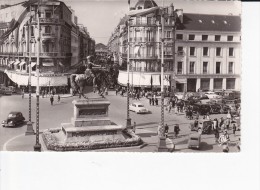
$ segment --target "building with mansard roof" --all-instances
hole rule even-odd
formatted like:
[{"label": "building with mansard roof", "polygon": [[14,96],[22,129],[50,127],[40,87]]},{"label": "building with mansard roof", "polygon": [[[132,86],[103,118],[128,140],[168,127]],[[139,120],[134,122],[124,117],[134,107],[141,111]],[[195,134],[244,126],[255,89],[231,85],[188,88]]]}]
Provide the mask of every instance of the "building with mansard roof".
[{"label": "building with mansard roof", "polygon": [[[40,74],[40,86],[64,86],[68,85],[68,76],[66,73],[72,64],[76,64],[82,56],[88,57],[89,53],[94,53],[94,48],[92,43],[93,39],[91,39],[88,33],[82,32],[77,22],[77,18],[73,10],[61,1],[52,0],[46,1],[41,1],[39,8],[40,16],[39,20],[40,24],[40,28],[37,27],[37,19],[36,12],[38,8],[38,4],[36,0],[32,0],[5,7],[0,10],[0,65],[1,69],[0,76],[1,83],[8,85],[6,81],[11,81],[21,86],[28,86],[29,56],[31,56],[32,76],[32,86],[36,86],[36,75],[35,77],[37,54],[38,38],[40,38],[39,66]],[[81,56],[79,51],[80,43],[85,43],[82,47],[83,54]],[[90,43],[92,50],[84,50],[84,48],[89,48]],[[83,37],[85,41],[80,41]],[[29,22],[31,16],[31,24]],[[6,74],[2,74],[4,70]]]},{"label": "building with mansard roof", "polygon": [[[241,20],[240,16],[199,14],[186,13],[180,14],[182,10],[176,10],[172,5],[165,8],[166,12],[164,34],[164,84],[167,88],[171,87],[176,91],[197,91],[198,89],[205,90],[240,90],[240,82],[241,66],[240,62],[241,50]],[[130,40],[129,38],[130,50],[130,85],[143,88],[160,88],[161,54],[161,27],[160,12],[156,9],[157,5],[154,3],[144,6],[147,1],[138,1],[135,7],[130,9],[133,11],[142,10],[147,12],[144,14],[134,14],[130,17],[125,17],[122,19],[113,33],[108,43],[108,47],[117,59],[121,69],[119,75],[118,82],[122,85],[126,86],[128,77],[126,69],[127,67],[127,44],[128,40],[127,36],[127,24],[126,20],[129,20]]]}]

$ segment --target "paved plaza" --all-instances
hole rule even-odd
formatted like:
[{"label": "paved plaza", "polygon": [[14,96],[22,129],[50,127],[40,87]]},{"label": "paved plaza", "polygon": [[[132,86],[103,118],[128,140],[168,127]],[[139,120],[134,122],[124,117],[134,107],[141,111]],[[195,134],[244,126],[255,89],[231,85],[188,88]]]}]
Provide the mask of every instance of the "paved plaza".
[{"label": "paved plaza", "polygon": [[[132,123],[136,122],[136,134],[140,136],[144,142],[144,145],[133,147],[92,150],[92,151],[143,152],[157,152],[158,148],[158,143],[157,128],[160,121],[160,113],[161,109],[160,105],[156,106],[150,106],[148,99],[142,97],[140,101],[150,110],[150,114],[137,114],[133,112],[130,112],[130,118],[132,119]],[[214,134],[202,134],[201,147],[199,150],[193,149],[188,149],[187,144],[189,135],[191,132],[189,126],[193,120],[189,120],[185,117],[184,113],[176,114],[172,111],[172,112],[165,111],[165,124],[167,123],[169,127],[169,138],[167,141],[168,147],[171,141],[175,144],[175,148],[174,152],[222,152],[222,148],[215,141]],[[57,101],[57,97],[54,97],[54,105],[52,106],[48,97],[40,98],[40,132],[49,128],[59,128],[61,123],[69,122],[73,114],[73,106],[72,101],[79,98],[77,96],[63,95],[59,104]],[[25,136],[26,125],[15,128],[5,128],[1,127],[0,140],[0,146],[1,150],[14,151],[33,151],[33,147],[35,143],[35,135]],[[21,111],[27,120],[28,118],[28,95],[25,95],[24,99],[19,95],[14,95],[10,96],[2,96],[0,99],[1,108],[0,113],[1,122],[6,117],[10,111]],[[109,116],[111,120],[117,124],[122,125],[126,125],[126,98],[119,95],[116,96],[115,91],[110,91],[106,97],[111,103],[109,107]],[[233,135],[231,130],[227,132],[230,134],[230,152],[238,152],[237,146],[240,136],[240,131],[236,131],[236,135]],[[174,124],[179,124],[181,130],[178,137],[174,137],[173,128]],[[35,121],[35,96],[32,97],[32,121]],[[211,115],[212,120],[213,119],[227,116],[224,114]],[[43,152],[47,150],[41,138],[40,137]],[[130,99],[130,103],[134,101],[135,103],[136,100]]]}]

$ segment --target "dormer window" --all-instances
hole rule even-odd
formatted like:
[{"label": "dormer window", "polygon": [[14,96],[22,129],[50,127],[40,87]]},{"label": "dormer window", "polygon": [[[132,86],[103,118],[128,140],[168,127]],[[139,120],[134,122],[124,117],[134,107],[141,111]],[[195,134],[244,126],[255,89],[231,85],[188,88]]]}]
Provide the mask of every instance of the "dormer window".
[{"label": "dormer window", "polygon": [[143,8],[140,6],[137,7],[138,11],[139,10]]}]

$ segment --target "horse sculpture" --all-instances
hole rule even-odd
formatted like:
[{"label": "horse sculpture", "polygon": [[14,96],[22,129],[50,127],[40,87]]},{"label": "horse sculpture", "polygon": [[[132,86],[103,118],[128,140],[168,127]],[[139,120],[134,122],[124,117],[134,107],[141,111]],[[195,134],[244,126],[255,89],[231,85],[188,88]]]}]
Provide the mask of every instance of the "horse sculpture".
[{"label": "horse sculpture", "polygon": [[97,90],[100,96],[105,97],[103,96],[104,90],[103,92],[102,87],[109,87],[110,85],[111,77],[111,73],[108,71],[99,67],[92,67],[92,64],[89,64],[87,69],[86,69],[84,74],[73,74],[70,76],[72,89],[73,89],[73,94],[74,96],[77,92],[78,93],[80,98],[82,96],[87,99],[87,97],[84,93],[84,88],[88,85],[93,85],[94,91],[94,92]]}]

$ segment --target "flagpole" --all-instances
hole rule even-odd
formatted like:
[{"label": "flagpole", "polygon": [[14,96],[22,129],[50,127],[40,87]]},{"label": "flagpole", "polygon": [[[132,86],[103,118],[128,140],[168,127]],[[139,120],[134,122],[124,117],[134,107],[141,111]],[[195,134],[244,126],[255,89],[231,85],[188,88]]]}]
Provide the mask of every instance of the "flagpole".
[{"label": "flagpole", "polygon": [[27,130],[25,134],[26,135],[33,135],[35,134],[31,120],[31,24],[32,20],[31,13],[31,5],[30,7],[30,12],[29,16],[30,16],[28,28],[29,38],[29,66],[28,64],[29,68],[29,76],[28,80],[29,100],[29,121],[27,123]]},{"label": "flagpole", "polygon": [[[130,56],[130,22],[129,24],[130,19],[129,17],[129,20],[127,22],[128,32],[127,36],[128,40],[127,47],[128,47],[127,54],[127,112],[126,127],[129,128],[131,127],[131,119],[129,115],[129,78]],[[128,0],[128,8],[130,12],[130,0]]]}]

